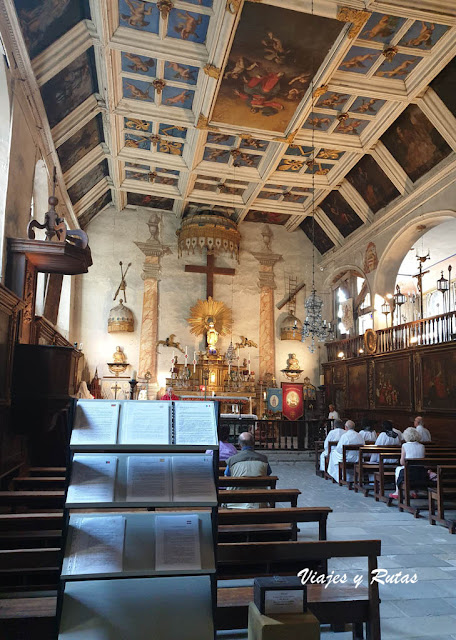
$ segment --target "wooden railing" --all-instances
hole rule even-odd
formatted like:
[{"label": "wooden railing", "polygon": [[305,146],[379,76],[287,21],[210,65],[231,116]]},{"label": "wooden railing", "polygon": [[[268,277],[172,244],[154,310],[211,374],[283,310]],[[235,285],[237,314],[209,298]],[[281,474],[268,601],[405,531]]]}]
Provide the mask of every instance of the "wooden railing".
[{"label": "wooden railing", "polygon": [[[282,450],[304,450],[313,449],[315,441],[325,437],[326,433],[326,420],[322,419],[309,419],[296,421],[282,420],[254,420],[248,428],[249,431],[255,435],[255,449]],[[246,430],[246,425],[235,421],[230,422],[230,441],[235,444],[240,433]]]},{"label": "wooden railing", "polygon": [[[456,310],[448,313],[383,329],[377,330],[377,354],[386,353],[417,346],[424,346],[440,344],[456,340]],[[341,358],[346,359],[359,357],[365,354],[363,335],[348,339],[326,343],[328,361],[336,361]]]}]

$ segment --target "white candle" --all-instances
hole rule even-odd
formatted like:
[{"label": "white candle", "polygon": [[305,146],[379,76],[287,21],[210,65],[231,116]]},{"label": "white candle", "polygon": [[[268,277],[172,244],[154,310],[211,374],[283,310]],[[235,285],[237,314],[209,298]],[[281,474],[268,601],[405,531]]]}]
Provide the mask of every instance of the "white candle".
[{"label": "white candle", "polygon": [[248,370],[249,376],[251,372],[250,363],[250,352],[248,352]]},{"label": "white candle", "polygon": [[187,351],[188,347],[186,345],[185,350],[185,357],[189,356],[188,355]]},{"label": "white candle", "polygon": [[174,363],[175,352],[173,349],[172,356],[172,361],[174,365]]},{"label": "white candle", "polygon": [[196,370],[196,351],[194,351],[193,366],[193,371],[195,374]]},{"label": "white candle", "polygon": [[132,375],[132,380],[136,380],[137,372],[136,370],[133,370]]},{"label": "white candle", "polygon": [[228,376],[230,376],[230,366],[231,366],[229,362],[228,367]]}]

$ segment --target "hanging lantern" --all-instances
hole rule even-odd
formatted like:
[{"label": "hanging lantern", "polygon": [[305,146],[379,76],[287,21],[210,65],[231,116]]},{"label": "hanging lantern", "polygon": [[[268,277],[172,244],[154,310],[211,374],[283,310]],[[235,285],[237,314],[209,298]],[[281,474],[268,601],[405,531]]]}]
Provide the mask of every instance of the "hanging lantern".
[{"label": "hanging lantern", "polygon": [[441,271],[441,278],[437,280],[437,290],[443,293],[444,294],[448,292],[449,288],[449,283],[448,279],[444,278],[443,271]]}]

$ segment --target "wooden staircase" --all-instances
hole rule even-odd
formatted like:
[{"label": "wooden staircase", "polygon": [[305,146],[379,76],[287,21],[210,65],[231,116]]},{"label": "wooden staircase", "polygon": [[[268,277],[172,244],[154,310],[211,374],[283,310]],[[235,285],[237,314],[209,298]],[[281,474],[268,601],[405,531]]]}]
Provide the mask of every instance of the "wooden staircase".
[{"label": "wooden staircase", "polygon": [[15,477],[9,482],[9,490],[0,492],[0,638],[11,640],[28,640],[32,638],[43,640],[53,640],[56,634],[55,623],[56,597],[60,571],[61,555],[65,477],[66,469],[62,467],[31,467],[26,470],[26,474]]}]

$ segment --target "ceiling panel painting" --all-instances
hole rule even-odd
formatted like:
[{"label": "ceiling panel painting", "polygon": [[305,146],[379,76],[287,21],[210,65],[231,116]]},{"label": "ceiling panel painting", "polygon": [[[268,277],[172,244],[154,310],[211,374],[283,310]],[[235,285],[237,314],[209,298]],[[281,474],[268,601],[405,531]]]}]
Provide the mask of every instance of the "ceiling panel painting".
[{"label": "ceiling panel painting", "polygon": [[84,176],[68,189],[68,194],[73,204],[77,202],[97,184],[105,177],[109,175],[108,164],[106,160],[105,160],[84,175]]},{"label": "ceiling panel painting", "polygon": [[304,122],[303,128],[308,129],[314,129],[322,131],[327,131],[336,120],[337,119],[333,116],[320,113],[310,112],[308,119]]},{"label": "ceiling panel painting", "polygon": [[150,208],[167,210],[172,211],[174,203],[174,199],[170,198],[157,196],[149,194],[143,194],[128,192],[127,195],[127,203],[133,205],[145,207]]},{"label": "ceiling panel painting", "polygon": [[152,122],[140,119],[130,118],[124,118],[124,124],[125,128],[137,131],[138,132],[151,132],[152,128]]},{"label": "ceiling panel painting", "polygon": [[71,166],[75,164],[99,144],[104,141],[102,118],[101,114],[99,114],[91,120],[60,146],[57,151],[63,173],[67,172]]},{"label": "ceiling panel painting", "polygon": [[78,221],[82,229],[85,229],[89,223],[95,216],[98,213],[112,201],[111,189],[110,189],[92,204],[78,217]]},{"label": "ceiling panel painting", "polygon": [[415,48],[425,50],[430,50],[440,39],[444,34],[448,31],[449,27],[445,25],[436,24],[432,22],[419,21],[415,21],[411,27],[401,39],[398,44],[402,46]]},{"label": "ceiling panel painting", "polygon": [[345,152],[333,149],[329,149],[323,148],[321,149],[320,149],[316,156],[317,159],[325,159],[332,160],[336,161],[341,159]]},{"label": "ceiling panel painting", "polygon": [[399,79],[404,79],[422,59],[413,55],[403,54],[397,54],[391,61],[385,60],[376,71],[374,75],[380,77]]},{"label": "ceiling panel painting", "polygon": [[283,225],[289,220],[290,216],[286,214],[264,211],[250,210],[244,219],[244,221],[249,222],[258,222],[279,225]]},{"label": "ceiling panel painting", "polygon": [[199,68],[189,65],[184,65],[176,62],[166,61],[164,64],[164,76],[165,80],[169,80],[178,83],[184,83],[194,85],[197,83]]},{"label": "ceiling panel painting", "polygon": [[124,77],[122,82],[123,88],[123,96],[126,98],[135,100],[153,102],[154,100],[155,91],[151,82],[141,81],[138,80]]},{"label": "ceiling panel painting", "polygon": [[51,128],[72,112],[75,108],[81,104],[92,94],[98,91],[98,87],[95,69],[93,47],[91,47],[41,87],[41,94]]},{"label": "ceiling panel painting", "polygon": [[351,185],[357,190],[369,206],[372,212],[375,213],[401,194],[374,160],[371,155],[366,154],[351,171],[347,174],[346,178]]},{"label": "ceiling panel painting", "polygon": [[405,18],[377,13],[373,13],[370,17],[360,35],[359,38],[366,40],[387,44],[392,40],[399,30],[405,23]]},{"label": "ceiling panel painting", "polygon": [[167,106],[178,107],[186,109],[191,109],[192,107],[194,96],[194,91],[168,86],[163,89],[162,98],[162,104]]},{"label": "ceiling panel painting", "polygon": [[378,59],[381,53],[377,50],[356,46],[352,46],[343,61],[338,68],[342,71],[347,71],[362,74],[366,74]]},{"label": "ceiling panel painting", "polygon": [[138,149],[151,150],[151,142],[149,137],[145,136],[140,136],[129,133],[125,135],[125,146],[129,148],[134,148]]},{"label": "ceiling panel painting", "polygon": [[356,99],[350,107],[349,110],[351,112],[374,116],[376,115],[386,102],[385,100],[360,96],[356,98]]},{"label": "ceiling panel painting", "polygon": [[321,209],[324,211],[331,221],[338,229],[345,238],[363,224],[362,221],[352,208],[341,195],[338,191],[332,191],[320,204]]},{"label": "ceiling panel painting", "polygon": [[369,124],[369,120],[364,120],[351,118],[347,118],[347,119],[340,121],[335,130],[336,133],[339,133],[353,135],[359,135],[364,128]]},{"label": "ceiling panel painting", "polygon": [[146,171],[150,171],[150,166],[136,163],[133,163],[128,161],[126,162],[125,163],[125,167],[136,169],[141,169]]},{"label": "ceiling panel painting", "polygon": [[213,144],[217,144],[227,146],[233,146],[235,142],[236,138],[235,136],[225,134],[215,133],[209,132],[207,138],[207,143]]},{"label": "ceiling panel painting", "polygon": [[14,2],[28,51],[31,59],[43,51],[49,46],[82,20],[90,17],[89,4],[88,0],[39,0],[14,0]]},{"label": "ceiling panel painting", "polygon": [[155,77],[157,64],[156,59],[146,56],[142,56],[126,52],[122,52],[121,57],[121,61],[122,71],[129,73],[134,73],[144,75],[151,77]]},{"label": "ceiling panel painting", "polygon": [[450,62],[431,83],[430,85],[454,116],[456,116],[456,56]]},{"label": "ceiling panel painting", "polygon": [[316,107],[330,109],[338,111],[342,110],[347,101],[351,97],[347,94],[342,94],[334,92],[326,92],[321,96],[316,104]]},{"label": "ceiling panel painting", "polygon": [[315,246],[320,253],[323,254],[334,247],[335,245],[323,230],[316,220],[313,219],[312,216],[307,216],[299,225],[312,243],[314,241]]},{"label": "ceiling panel painting", "polygon": [[119,20],[120,26],[124,26],[156,34],[158,35],[160,14],[155,3],[132,0],[119,0]]},{"label": "ceiling panel painting", "polygon": [[244,5],[211,119],[216,122],[271,131],[284,132],[309,85],[313,74],[319,67],[343,28],[340,21],[301,13],[268,5],[248,2]]},{"label": "ceiling panel painting", "polygon": [[383,143],[409,176],[413,182],[417,180],[452,152],[450,147],[417,105],[410,104],[407,108],[384,134],[381,139]]},{"label": "ceiling panel painting", "polygon": [[187,128],[182,126],[163,123],[159,123],[158,134],[160,135],[167,136],[177,138],[185,139],[187,134]]},{"label": "ceiling panel painting", "polygon": [[205,43],[206,39],[209,21],[209,16],[174,8],[169,12],[168,21],[167,36],[173,38],[177,38],[188,41],[198,43]]}]

